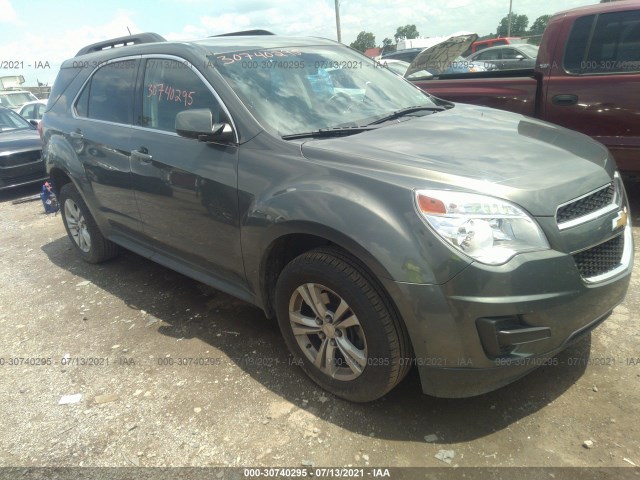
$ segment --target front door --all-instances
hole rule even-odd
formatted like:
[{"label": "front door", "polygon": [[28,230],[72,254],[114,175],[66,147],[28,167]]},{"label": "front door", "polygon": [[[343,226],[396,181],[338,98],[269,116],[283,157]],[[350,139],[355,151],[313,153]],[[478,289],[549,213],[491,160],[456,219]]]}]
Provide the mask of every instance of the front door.
[{"label": "front door", "polygon": [[131,155],[131,166],[135,192],[146,238],[162,256],[162,263],[170,264],[173,259],[228,283],[240,286],[245,283],[240,241],[237,190],[237,172],[238,146],[208,143],[178,136],[175,132],[175,118],[178,112],[188,109],[208,108],[212,111],[214,122],[228,121],[228,117],[205,79],[185,62],[164,58],[149,58],[144,61],[142,98],[135,136],[137,143]]}]

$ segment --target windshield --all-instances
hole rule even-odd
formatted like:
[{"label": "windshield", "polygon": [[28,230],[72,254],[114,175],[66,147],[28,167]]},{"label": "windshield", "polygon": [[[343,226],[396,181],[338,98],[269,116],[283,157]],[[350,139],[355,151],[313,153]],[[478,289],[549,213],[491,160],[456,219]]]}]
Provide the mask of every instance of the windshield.
[{"label": "windshield", "polygon": [[14,112],[10,110],[4,109],[0,109],[0,132],[2,132],[20,129],[26,129],[31,128],[31,125],[19,115]]},{"label": "windshield", "polygon": [[38,99],[35,96],[28,92],[13,92],[11,93],[0,93],[0,105],[10,108],[14,108],[19,107],[28,102],[33,101]]},{"label": "windshield", "polygon": [[527,44],[521,44],[523,45],[518,45],[518,49],[519,49],[524,53],[530,57],[532,58],[536,58],[538,53],[538,47],[533,45]]},{"label": "windshield", "polygon": [[363,126],[399,110],[411,107],[437,107],[427,94],[374,61],[348,49],[337,46],[317,46],[291,49],[270,49],[235,52],[210,56],[218,70],[264,128],[280,136],[309,132],[327,128]]}]

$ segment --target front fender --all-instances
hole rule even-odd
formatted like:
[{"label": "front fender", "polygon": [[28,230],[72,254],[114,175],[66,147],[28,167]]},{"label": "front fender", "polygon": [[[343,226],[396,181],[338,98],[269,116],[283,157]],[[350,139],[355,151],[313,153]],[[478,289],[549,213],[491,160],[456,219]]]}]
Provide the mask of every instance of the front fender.
[{"label": "front fender", "polygon": [[413,209],[411,192],[403,187],[376,181],[371,178],[359,178],[358,183],[341,180],[335,175],[323,176],[305,180],[255,199],[248,210],[243,227],[242,241],[247,277],[254,291],[258,292],[264,259],[273,243],[284,236],[296,234],[309,234],[325,239],[342,247],[360,260],[377,276],[398,282],[426,284],[442,284],[466,267],[469,263],[453,253],[427,229]]}]

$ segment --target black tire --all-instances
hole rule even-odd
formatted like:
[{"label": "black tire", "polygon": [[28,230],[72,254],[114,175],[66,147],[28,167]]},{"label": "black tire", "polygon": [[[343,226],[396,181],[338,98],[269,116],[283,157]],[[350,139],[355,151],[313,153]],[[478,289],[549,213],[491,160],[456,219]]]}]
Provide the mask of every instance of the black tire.
[{"label": "black tire", "polygon": [[[284,339],[296,362],[315,383],[339,397],[356,402],[367,402],[380,398],[398,384],[409,370],[411,350],[406,330],[386,295],[367,271],[354,259],[343,251],[336,248],[321,248],[302,254],[287,265],[278,278],[275,297],[278,322]],[[307,301],[314,297],[321,302]],[[320,360],[319,367],[313,363]]]},{"label": "black tire", "polygon": [[118,247],[103,236],[81,195],[73,184],[67,183],[61,187],[59,198],[60,210],[65,228],[72,243],[83,259],[90,263],[99,263],[115,257],[118,253]]}]

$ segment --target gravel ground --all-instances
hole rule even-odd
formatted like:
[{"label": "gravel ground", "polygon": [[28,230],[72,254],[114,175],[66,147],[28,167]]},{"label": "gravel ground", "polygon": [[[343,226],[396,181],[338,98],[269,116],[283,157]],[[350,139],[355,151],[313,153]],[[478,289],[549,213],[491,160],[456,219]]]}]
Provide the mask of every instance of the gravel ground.
[{"label": "gravel ground", "polygon": [[[0,421],[0,466],[29,467],[89,466],[94,467],[312,466],[469,467],[626,467],[637,476],[640,457],[640,328],[640,268],[636,268],[626,301],[593,333],[558,356],[559,365],[543,367],[510,386],[476,398],[453,400],[436,399],[421,394],[417,372],[412,372],[399,387],[379,401],[364,405],[347,403],[321,391],[291,362],[275,321],[267,320],[260,310],[128,252],[101,266],[83,264],[67,239],[60,215],[44,215],[40,201],[13,205],[11,201],[37,192],[29,188],[0,194],[0,359],[0,397],[4,411]],[[629,184],[634,206],[640,203],[640,185]],[[640,230],[635,226],[636,243],[640,244]]]}]

